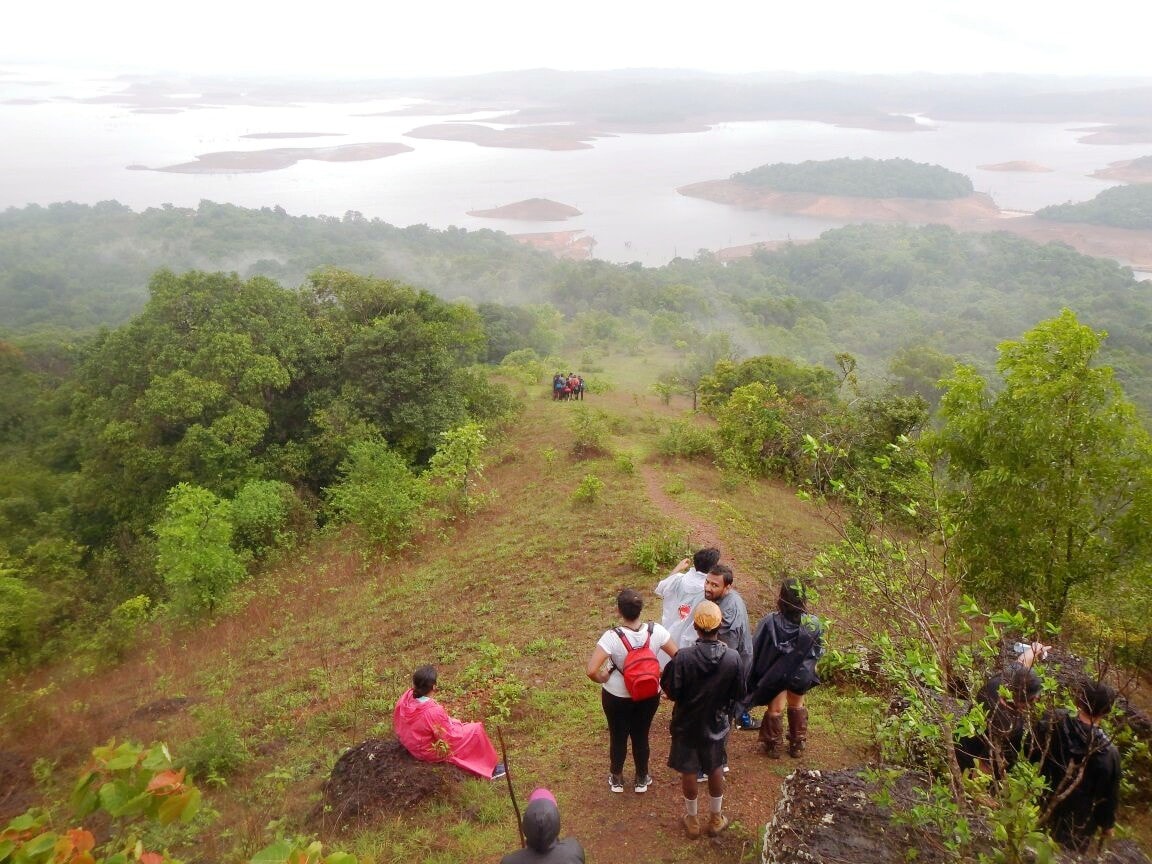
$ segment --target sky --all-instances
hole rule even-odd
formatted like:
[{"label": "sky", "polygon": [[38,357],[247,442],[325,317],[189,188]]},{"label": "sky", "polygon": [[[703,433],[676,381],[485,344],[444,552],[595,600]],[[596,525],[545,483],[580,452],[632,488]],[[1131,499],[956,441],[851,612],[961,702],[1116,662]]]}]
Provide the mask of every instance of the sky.
[{"label": "sky", "polygon": [[646,0],[587,0],[572,5],[523,0],[434,0],[333,0],[304,4],[264,0],[199,0],[179,6],[148,0],[56,0],[8,4],[0,34],[0,62],[110,67],[130,71],[239,72],[311,77],[452,75],[541,67],[571,70],[649,67],[716,71],[1007,73],[1152,77],[1152,4],[1131,0],[1101,0],[1074,4],[1064,0],[802,0],[786,4],[762,0],[707,0],[696,4]]}]

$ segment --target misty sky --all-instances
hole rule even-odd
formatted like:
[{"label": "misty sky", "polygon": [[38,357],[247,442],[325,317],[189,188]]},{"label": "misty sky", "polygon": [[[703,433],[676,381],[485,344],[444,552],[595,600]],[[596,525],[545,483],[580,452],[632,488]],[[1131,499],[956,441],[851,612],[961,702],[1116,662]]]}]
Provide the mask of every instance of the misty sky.
[{"label": "misty sky", "polygon": [[353,75],[445,75],[539,67],[576,70],[636,67],[694,68],[715,71],[998,72],[1152,76],[1152,4],[1131,0],[1100,0],[1072,5],[1065,0],[798,0],[792,3],[721,0],[679,4],[646,0],[591,0],[569,4],[507,0],[476,2],[413,0],[334,0],[305,4],[256,0],[203,0],[179,5],[140,0],[62,0],[8,4],[0,34],[0,62],[37,62],[147,70],[291,73],[305,77]]}]

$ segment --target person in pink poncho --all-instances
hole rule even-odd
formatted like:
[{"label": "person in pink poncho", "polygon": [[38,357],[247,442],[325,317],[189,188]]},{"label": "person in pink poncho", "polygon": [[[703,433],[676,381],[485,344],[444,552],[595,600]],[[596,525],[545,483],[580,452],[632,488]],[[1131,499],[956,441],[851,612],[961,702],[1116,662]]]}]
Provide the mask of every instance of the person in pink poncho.
[{"label": "person in pink poncho", "polygon": [[505,770],[481,722],[466,723],[453,718],[431,696],[437,681],[436,667],[425,665],[413,672],[413,686],[400,697],[394,710],[393,723],[396,736],[412,756],[418,760],[432,762],[449,762],[467,772],[486,779],[496,779],[504,776]]}]

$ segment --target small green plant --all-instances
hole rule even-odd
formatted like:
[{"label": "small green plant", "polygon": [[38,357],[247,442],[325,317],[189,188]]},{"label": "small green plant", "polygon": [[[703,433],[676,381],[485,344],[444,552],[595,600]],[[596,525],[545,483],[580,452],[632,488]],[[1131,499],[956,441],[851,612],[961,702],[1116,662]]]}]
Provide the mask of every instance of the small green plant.
[{"label": "small green plant", "polygon": [[615,464],[616,468],[621,474],[628,475],[634,475],[636,468],[634,458],[632,454],[628,453],[619,453],[615,459]]},{"label": "small green plant", "polygon": [[676,496],[684,494],[686,490],[686,485],[683,477],[676,475],[669,479],[664,487],[664,491],[670,495]]},{"label": "small green plant", "polygon": [[586,474],[572,495],[573,502],[580,504],[592,504],[599,500],[604,488],[605,484],[600,478],[593,474]]},{"label": "small green plant", "polygon": [[138,595],[125,601],[115,608],[95,635],[95,640],[97,651],[112,659],[119,659],[134,645],[139,637],[141,629],[152,619],[151,600],[147,595]]},{"label": "small green plant", "polygon": [[225,712],[198,712],[198,718],[207,721],[201,734],[186,743],[184,749],[184,764],[193,773],[204,778],[208,783],[219,786],[226,785],[226,778],[238,770],[252,758],[244,738],[231,716]]},{"label": "small green plant", "polygon": [[686,535],[677,530],[662,533],[638,539],[633,545],[629,554],[629,562],[645,573],[654,574],[667,570],[689,554],[689,546]]}]

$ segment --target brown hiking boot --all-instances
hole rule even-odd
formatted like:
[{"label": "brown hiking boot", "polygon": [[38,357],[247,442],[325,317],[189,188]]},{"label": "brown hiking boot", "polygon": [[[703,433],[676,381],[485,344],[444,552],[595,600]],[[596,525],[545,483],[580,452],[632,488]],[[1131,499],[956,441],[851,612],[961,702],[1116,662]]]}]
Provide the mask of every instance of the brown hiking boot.
[{"label": "brown hiking boot", "polygon": [[701,832],[701,828],[698,815],[694,814],[685,814],[682,820],[686,833],[689,839],[695,839],[699,837]]},{"label": "brown hiking boot", "polygon": [[707,831],[708,835],[714,837],[718,835],[728,826],[729,822],[728,818],[721,813],[710,813],[710,818],[707,827]]},{"label": "brown hiking boot", "polygon": [[808,711],[805,707],[797,708],[787,708],[788,724],[789,756],[795,758],[799,757],[805,749],[808,727]]},{"label": "brown hiking boot", "polygon": [[780,749],[783,739],[783,717],[779,714],[772,714],[766,713],[759,731],[759,740],[763,754],[774,759],[781,757]]}]

